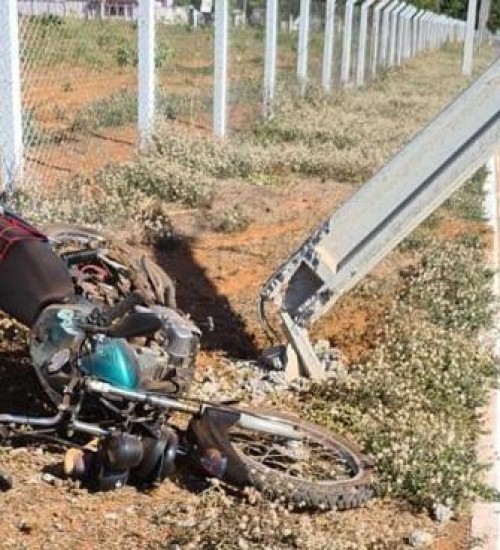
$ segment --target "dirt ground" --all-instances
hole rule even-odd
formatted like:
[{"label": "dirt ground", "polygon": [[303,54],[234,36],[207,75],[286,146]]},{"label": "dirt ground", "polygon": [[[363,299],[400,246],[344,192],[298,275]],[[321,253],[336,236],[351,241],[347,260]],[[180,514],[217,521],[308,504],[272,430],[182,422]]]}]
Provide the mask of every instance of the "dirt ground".
[{"label": "dirt ground", "polygon": [[[254,358],[267,343],[256,321],[254,306],[261,284],[323,217],[348,198],[355,188],[349,185],[302,180],[280,189],[227,182],[221,184],[210,212],[173,211],[172,218],[177,237],[169,247],[157,252],[157,260],[177,282],[179,306],[202,324],[208,311],[214,317],[215,331],[206,335],[199,363],[199,377],[203,377],[203,371],[227,363],[227,358]],[[0,464],[14,475],[16,483],[14,490],[0,495],[2,548],[96,548],[192,548],[178,536],[197,528],[201,495],[200,484],[184,474],[150,492],[142,492],[132,487],[105,494],[93,494],[60,477],[63,449],[56,445],[35,443],[25,439],[12,446],[0,447]],[[280,521],[304,522],[304,544],[289,547],[320,548],[337,548],[335,541],[328,542],[335,532],[335,525],[342,525],[342,532],[352,537],[352,548],[406,548],[406,539],[412,530],[419,527],[433,534],[435,550],[456,550],[468,548],[469,518],[464,517],[441,528],[425,514],[417,513],[401,503],[375,500],[365,509],[300,517],[283,516]],[[0,383],[9,390],[0,405],[0,412],[16,410],[31,414],[48,414],[26,356],[23,336],[7,326],[4,331],[0,356]],[[351,361],[369,349],[381,310],[377,305],[346,301],[319,325],[316,335],[330,338]],[[210,219],[237,202],[243,206],[243,213],[251,223],[243,232],[223,234],[210,230]],[[251,513],[252,508],[237,495],[235,503]],[[224,548],[243,548],[236,539]],[[374,540],[373,544],[367,545],[361,541]]]}]

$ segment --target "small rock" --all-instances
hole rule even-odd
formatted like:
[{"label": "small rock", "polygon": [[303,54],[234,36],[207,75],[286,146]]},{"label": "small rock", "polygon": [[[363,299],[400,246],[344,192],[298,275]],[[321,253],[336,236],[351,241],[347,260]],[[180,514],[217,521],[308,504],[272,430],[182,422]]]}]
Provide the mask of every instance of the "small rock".
[{"label": "small rock", "polygon": [[442,524],[448,523],[452,518],[454,514],[453,509],[449,506],[440,503],[433,505],[433,518],[438,522]]},{"label": "small rock", "polygon": [[62,480],[60,480],[55,476],[47,472],[46,472],[41,475],[41,480],[45,483],[49,484],[53,486],[59,486],[62,484]]},{"label": "small rock", "polygon": [[119,517],[117,513],[111,512],[110,513],[106,513],[104,516],[105,519],[111,521],[117,521]]},{"label": "small rock", "polygon": [[33,526],[27,521],[23,519],[21,519],[18,524],[17,526],[19,530],[20,531],[25,534],[29,534],[33,531]]},{"label": "small rock", "polygon": [[408,540],[408,544],[414,548],[420,549],[425,548],[431,545],[433,541],[433,536],[429,533],[424,531],[416,530],[409,535]]}]

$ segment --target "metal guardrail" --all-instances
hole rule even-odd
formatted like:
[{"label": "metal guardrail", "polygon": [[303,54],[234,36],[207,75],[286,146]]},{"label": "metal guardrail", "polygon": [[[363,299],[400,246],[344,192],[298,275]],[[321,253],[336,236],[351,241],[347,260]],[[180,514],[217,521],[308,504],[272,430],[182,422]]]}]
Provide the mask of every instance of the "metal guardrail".
[{"label": "metal guardrail", "polygon": [[312,236],[271,277],[262,288],[261,295],[264,300],[273,300],[280,306],[283,323],[289,339],[298,356],[300,365],[307,375],[317,378],[321,377],[321,368],[309,341],[306,328],[332,307],[335,302],[361,279],[403,239],[435,210],[491,156],[493,146],[500,142],[500,58],[395,156],[348,201],[318,228]]}]

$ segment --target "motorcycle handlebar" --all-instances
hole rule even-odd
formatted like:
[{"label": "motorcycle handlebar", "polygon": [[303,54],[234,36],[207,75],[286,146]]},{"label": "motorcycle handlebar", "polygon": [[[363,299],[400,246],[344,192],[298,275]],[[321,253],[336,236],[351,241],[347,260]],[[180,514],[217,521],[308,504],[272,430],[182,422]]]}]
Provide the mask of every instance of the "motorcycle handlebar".
[{"label": "motorcycle handlebar", "polygon": [[106,308],[98,309],[96,308],[90,315],[88,320],[92,324],[99,326],[109,327],[113,322],[115,320],[123,316],[134,308],[135,306],[144,304],[144,299],[139,292],[135,291],[128,295],[115,305]]}]

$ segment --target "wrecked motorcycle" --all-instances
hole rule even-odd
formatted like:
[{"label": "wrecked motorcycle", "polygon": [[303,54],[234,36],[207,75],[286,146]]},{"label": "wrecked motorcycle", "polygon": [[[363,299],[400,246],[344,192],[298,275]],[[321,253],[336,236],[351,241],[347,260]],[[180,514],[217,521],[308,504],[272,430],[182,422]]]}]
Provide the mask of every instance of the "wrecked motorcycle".
[{"label": "wrecked motorcycle", "polygon": [[371,498],[371,463],[350,442],[317,426],[285,413],[190,399],[187,395],[202,334],[199,328],[176,307],[174,284],[158,265],[146,255],[126,246],[114,244],[106,237],[95,232],[71,226],[54,226],[42,233],[9,211],[0,214],[0,308],[29,329],[31,362],[45,395],[57,412],[47,418],[0,413],[0,428],[6,438],[27,433],[32,437],[52,435],[69,447],[63,464],[66,475],[79,479],[93,490],[109,490],[131,482],[143,486],[157,484],[174,473],[176,466],[183,463],[201,474],[222,479],[235,486],[254,486],[271,498],[279,498],[297,506],[342,509],[356,506]]}]

